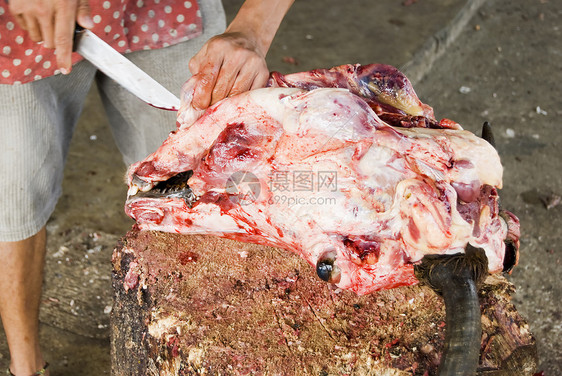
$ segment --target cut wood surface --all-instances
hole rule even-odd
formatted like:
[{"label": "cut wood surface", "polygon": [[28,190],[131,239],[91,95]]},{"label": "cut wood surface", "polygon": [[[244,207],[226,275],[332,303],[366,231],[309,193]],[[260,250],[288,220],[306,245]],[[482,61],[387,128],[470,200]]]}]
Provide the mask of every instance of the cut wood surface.
[{"label": "cut wood surface", "polygon": [[[434,375],[439,363],[445,333],[444,308],[441,298],[426,286],[403,287],[362,296],[330,286],[317,277],[313,268],[296,255],[279,249],[202,235],[186,236],[153,232],[143,232],[133,229],[119,244],[113,255],[113,285],[115,297],[111,326],[112,375],[302,375]],[[479,375],[532,375],[536,370],[536,344],[527,324],[510,302],[514,287],[502,276],[490,276],[481,290],[483,331]]]}]

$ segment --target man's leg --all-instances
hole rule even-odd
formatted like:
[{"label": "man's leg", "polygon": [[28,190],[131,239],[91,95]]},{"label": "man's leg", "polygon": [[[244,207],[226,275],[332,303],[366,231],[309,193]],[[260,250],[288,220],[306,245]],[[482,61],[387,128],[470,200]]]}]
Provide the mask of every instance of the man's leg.
[{"label": "man's leg", "polygon": [[69,76],[56,76],[22,85],[0,85],[0,134],[0,230],[0,313],[10,349],[12,373],[25,376],[35,373],[44,366],[38,340],[38,317],[45,252],[45,225],[52,212],[61,193],[64,162],[73,130],[81,110],[83,102],[93,80],[95,69],[91,64],[82,62],[76,65]]},{"label": "man's leg", "polygon": [[31,375],[43,367],[45,363],[39,345],[38,321],[43,277],[43,267],[45,259],[46,231],[44,226],[37,234],[24,240],[13,242],[0,242],[0,294],[0,312],[10,350],[11,361],[10,370],[16,375]]}]

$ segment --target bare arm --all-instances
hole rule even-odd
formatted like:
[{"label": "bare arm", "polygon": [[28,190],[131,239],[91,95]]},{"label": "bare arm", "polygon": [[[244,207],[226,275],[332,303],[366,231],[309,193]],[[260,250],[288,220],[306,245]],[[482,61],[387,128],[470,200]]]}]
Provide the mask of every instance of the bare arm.
[{"label": "bare arm", "polygon": [[228,96],[252,89],[262,87],[266,84],[269,74],[265,59],[267,53],[281,22],[294,0],[246,0],[240,9],[235,18],[223,34],[211,38],[195,56],[190,60],[189,67],[197,82],[192,104],[196,109],[203,109]]},{"label": "bare arm", "polygon": [[10,0],[9,4],[9,8],[18,23],[23,29],[28,31],[30,39],[36,42],[43,42],[45,47],[50,48],[55,48],[58,66],[64,74],[71,71],[71,56],[73,39],[75,24],[77,23],[85,28],[89,28],[93,27],[93,22],[90,16],[90,12],[88,0]]}]

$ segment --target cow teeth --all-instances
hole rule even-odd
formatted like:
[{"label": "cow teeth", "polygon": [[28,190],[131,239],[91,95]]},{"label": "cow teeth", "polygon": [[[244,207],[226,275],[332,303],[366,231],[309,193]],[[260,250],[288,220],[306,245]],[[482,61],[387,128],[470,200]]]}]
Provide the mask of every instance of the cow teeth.
[{"label": "cow teeth", "polygon": [[132,178],[130,190],[132,188],[136,189],[135,194],[139,191],[146,192],[152,189],[154,185],[145,181],[140,178],[135,174]]},{"label": "cow teeth", "polygon": [[194,194],[187,182],[194,172],[190,171],[186,171],[178,174],[165,181],[160,182],[147,191],[142,190],[135,186],[131,186],[128,193],[128,199],[145,198],[176,198],[183,199],[190,209],[199,198]]},{"label": "cow teeth", "polygon": [[139,188],[137,186],[133,185],[131,185],[128,190],[127,193],[127,197],[131,197],[136,195],[139,191]]}]

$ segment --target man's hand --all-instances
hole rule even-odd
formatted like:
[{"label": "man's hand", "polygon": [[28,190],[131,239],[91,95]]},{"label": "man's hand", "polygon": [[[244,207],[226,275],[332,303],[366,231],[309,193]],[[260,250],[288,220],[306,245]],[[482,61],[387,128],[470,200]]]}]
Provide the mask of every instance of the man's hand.
[{"label": "man's hand", "polygon": [[231,33],[227,32],[210,39],[199,52],[189,61],[189,67],[197,80],[197,86],[195,90],[192,105],[195,109],[204,109],[224,98],[233,95],[252,89],[262,87],[266,84],[269,74],[264,54],[258,48],[256,44],[240,33]]},{"label": "man's hand", "polygon": [[13,15],[18,23],[23,29],[28,31],[30,39],[36,42],[42,42],[45,47],[55,49],[58,66],[62,73],[69,73],[71,69],[71,57],[74,32],[76,23],[85,28],[90,28],[94,25],[90,15],[90,9],[88,4],[88,0],[10,0],[9,5],[10,11]]},{"label": "man's hand", "polygon": [[188,65],[196,81],[196,86],[191,104],[196,109],[204,109],[226,97],[249,90],[265,86],[269,75],[265,57],[277,30],[284,16],[292,4],[294,0],[246,0],[225,33],[211,38],[192,59]]}]

